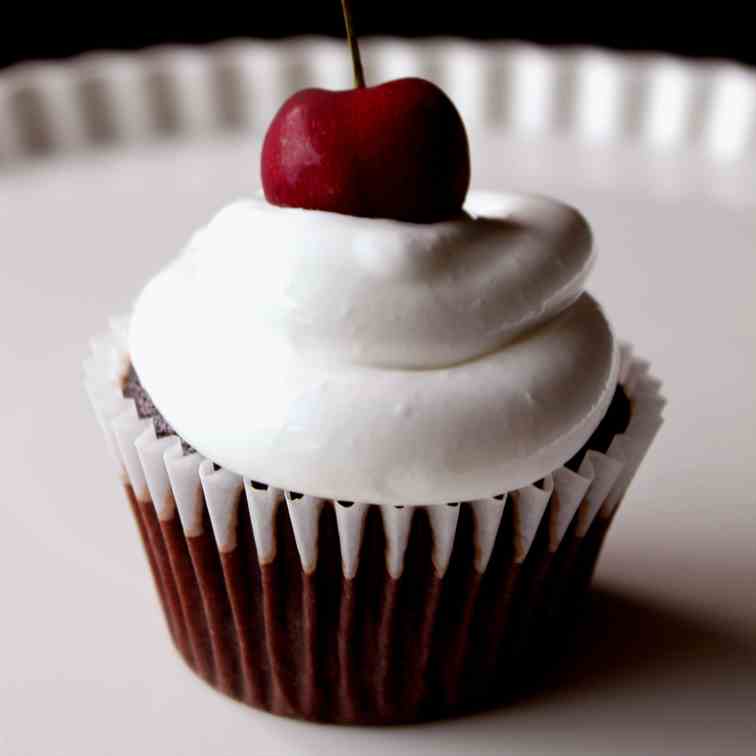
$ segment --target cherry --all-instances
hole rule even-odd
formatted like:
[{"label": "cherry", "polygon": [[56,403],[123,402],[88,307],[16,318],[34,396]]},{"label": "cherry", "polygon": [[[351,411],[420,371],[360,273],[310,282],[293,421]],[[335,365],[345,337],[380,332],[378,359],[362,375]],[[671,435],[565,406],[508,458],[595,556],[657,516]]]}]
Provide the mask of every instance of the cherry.
[{"label": "cherry", "polygon": [[352,51],[357,88],[343,91],[308,89],[296,93],[283,104],[271,123],[265,137],[261,159],[261,177],[266,200],[276,205],[336,212],[356,216],[388,218],[421,223],[442,220],[460,213],[470,181],[469,147],[463,121],[450,99],[434,83],[418,78],[405,78],[366,88],[356,41],[352,29],[348,2],[343,2],[349,44]]},{"label": "cherry", "polygon": [[408,78],[388,82],[380,86],[336,92],[319,89],[304,90],[294,94],[282,107],[267,131],[262,152],[262,183],[267,200],[276,205],[322,210],[360,216],[389,218],[418,222],[432,222],[452,216],[460,211],[469,185],[470,167],[468,144],[463,123],[453,104],[438,87],[423,79]]}]

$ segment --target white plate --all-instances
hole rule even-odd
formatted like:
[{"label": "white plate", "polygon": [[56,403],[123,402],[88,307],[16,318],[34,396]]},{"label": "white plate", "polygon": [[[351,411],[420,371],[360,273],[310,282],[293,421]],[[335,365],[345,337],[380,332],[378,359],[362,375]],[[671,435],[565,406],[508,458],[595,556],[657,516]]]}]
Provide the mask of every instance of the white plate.
[{"label": "white plate", "polygon": [[594,225],[601,258],[591,283],[623,337],[633,340],[666,385],[668,419],[618,517],[598,569],[596,599],[565,666],[544,691],[510,708],[453,722],[401,729],[365,730],[314,726],[270,717],[233,704],[194,679],[170,648],[134,529],[79,381],[88,338],[128,305],[141,284],[176,252],[191,230],[232,197],[257,191],[260,131],[285,94],[306,84],[349,85],[348,63],[342,45],[306,40],[284,45],[231,43],[208,50],[163,50],[132,56],[95,56],[63,66],[27,66],[0,74],[0,374],[2,378],[2,527],[0,531],[0,754],[281,754],[636,753],[754,753],[756,694],[756,513],[756,403],[753,380],[756,373],[756,80],[752,72],[725,63],[698,66],[660,57],[627,58],[588,50],[549,52],[524,46],[377,41],[364,51],[372,81],[417,71],[438,80],[459,104],[471,128],[475,185],[551,193],[582,207]]}]

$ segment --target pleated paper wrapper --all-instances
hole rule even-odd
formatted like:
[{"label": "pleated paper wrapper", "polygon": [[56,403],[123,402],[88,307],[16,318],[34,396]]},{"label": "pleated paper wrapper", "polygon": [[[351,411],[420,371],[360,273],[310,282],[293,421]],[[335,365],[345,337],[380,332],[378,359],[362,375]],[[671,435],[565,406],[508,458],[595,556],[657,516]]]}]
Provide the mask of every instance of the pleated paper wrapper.
[{"label": "pleated paper wrapper", "polygon": [[257,708],[316,721],[377,724],[416,721],[447,716],[509,699],[562,641],[562,630],[588,586],[607,528],[662,421],[663,398],[646,362],[634,358],[629,347],[622,346],[620,381],[632,405],[628,427],[612,439],[606,453],[588,449],[576,472],[562,466],[536,484],[492,498],[444,505],[402,507],[326,500],[269,487],[221,469],[197,453],[186,453],[178,436],[158,437],[151,419],[139,418],[134,401],[123,397],[122,383],[129,366],[125,321],[114,321],[108,334],[95,341],[85,367],[85,383],[136,520],[173,643],[190,668],[219,691]]}]

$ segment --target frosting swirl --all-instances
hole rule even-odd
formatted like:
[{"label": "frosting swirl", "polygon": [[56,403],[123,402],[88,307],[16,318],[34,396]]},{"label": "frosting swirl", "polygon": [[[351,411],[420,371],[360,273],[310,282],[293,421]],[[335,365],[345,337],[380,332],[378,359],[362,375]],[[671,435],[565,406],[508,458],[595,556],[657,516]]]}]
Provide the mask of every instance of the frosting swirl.
[{"label": "frosting swirl", "polygon": [[617,361],[613,334],[597,303],[581,291],[593,261],[589,226],[574,209],[547,199],[517,195],[472,194],[464,216],[441,223],[422,225],[271,206],[258,199],[231,204],[193,237],[185,251],[144,289],[135,306],[130,335],[131,356],[137,372],[156,405],[181,436],[210,459],[242,475],[318,496],[379,503],[416,504],[481,498],[529,484],[562,464],[587,440],[605,412],[616,383]]}]

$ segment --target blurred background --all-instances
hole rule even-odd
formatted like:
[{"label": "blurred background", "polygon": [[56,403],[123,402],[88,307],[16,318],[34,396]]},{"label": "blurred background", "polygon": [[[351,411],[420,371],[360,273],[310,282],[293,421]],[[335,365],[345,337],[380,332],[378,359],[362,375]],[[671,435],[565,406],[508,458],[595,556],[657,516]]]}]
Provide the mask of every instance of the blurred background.
[{"label": "blurred background", "polygon": [[[354,0],[356,19],[359,34],[419,36],[448,35],[490,39],[502,38],[528,40],[545,44],[590,44],[614,49],[637,50],[660,50],[689,57],[730,58],[752,64],[756,63],[756,49],[745,3],[719,2],[713,12],[710,6],[687,4],[675,13],[661,12],[672,4],[658,4],[644,7],[638,3],[612,3],[603,10],[587,12],[588,4],[562,6],[534,3],[524,8],[509,3],[474,0],[449,3]],[[230,37],[250,36],[270,38],[308,34],[344,36],[339,0],[280,2],[266,1],[231,5],[147,4],[100,4],[86,9],[75,3],[14,8],[12,19],[0,25],[0,67],[28,59],[68,57],[95,48],[133,49],[161,43],[202,43]]]}]

